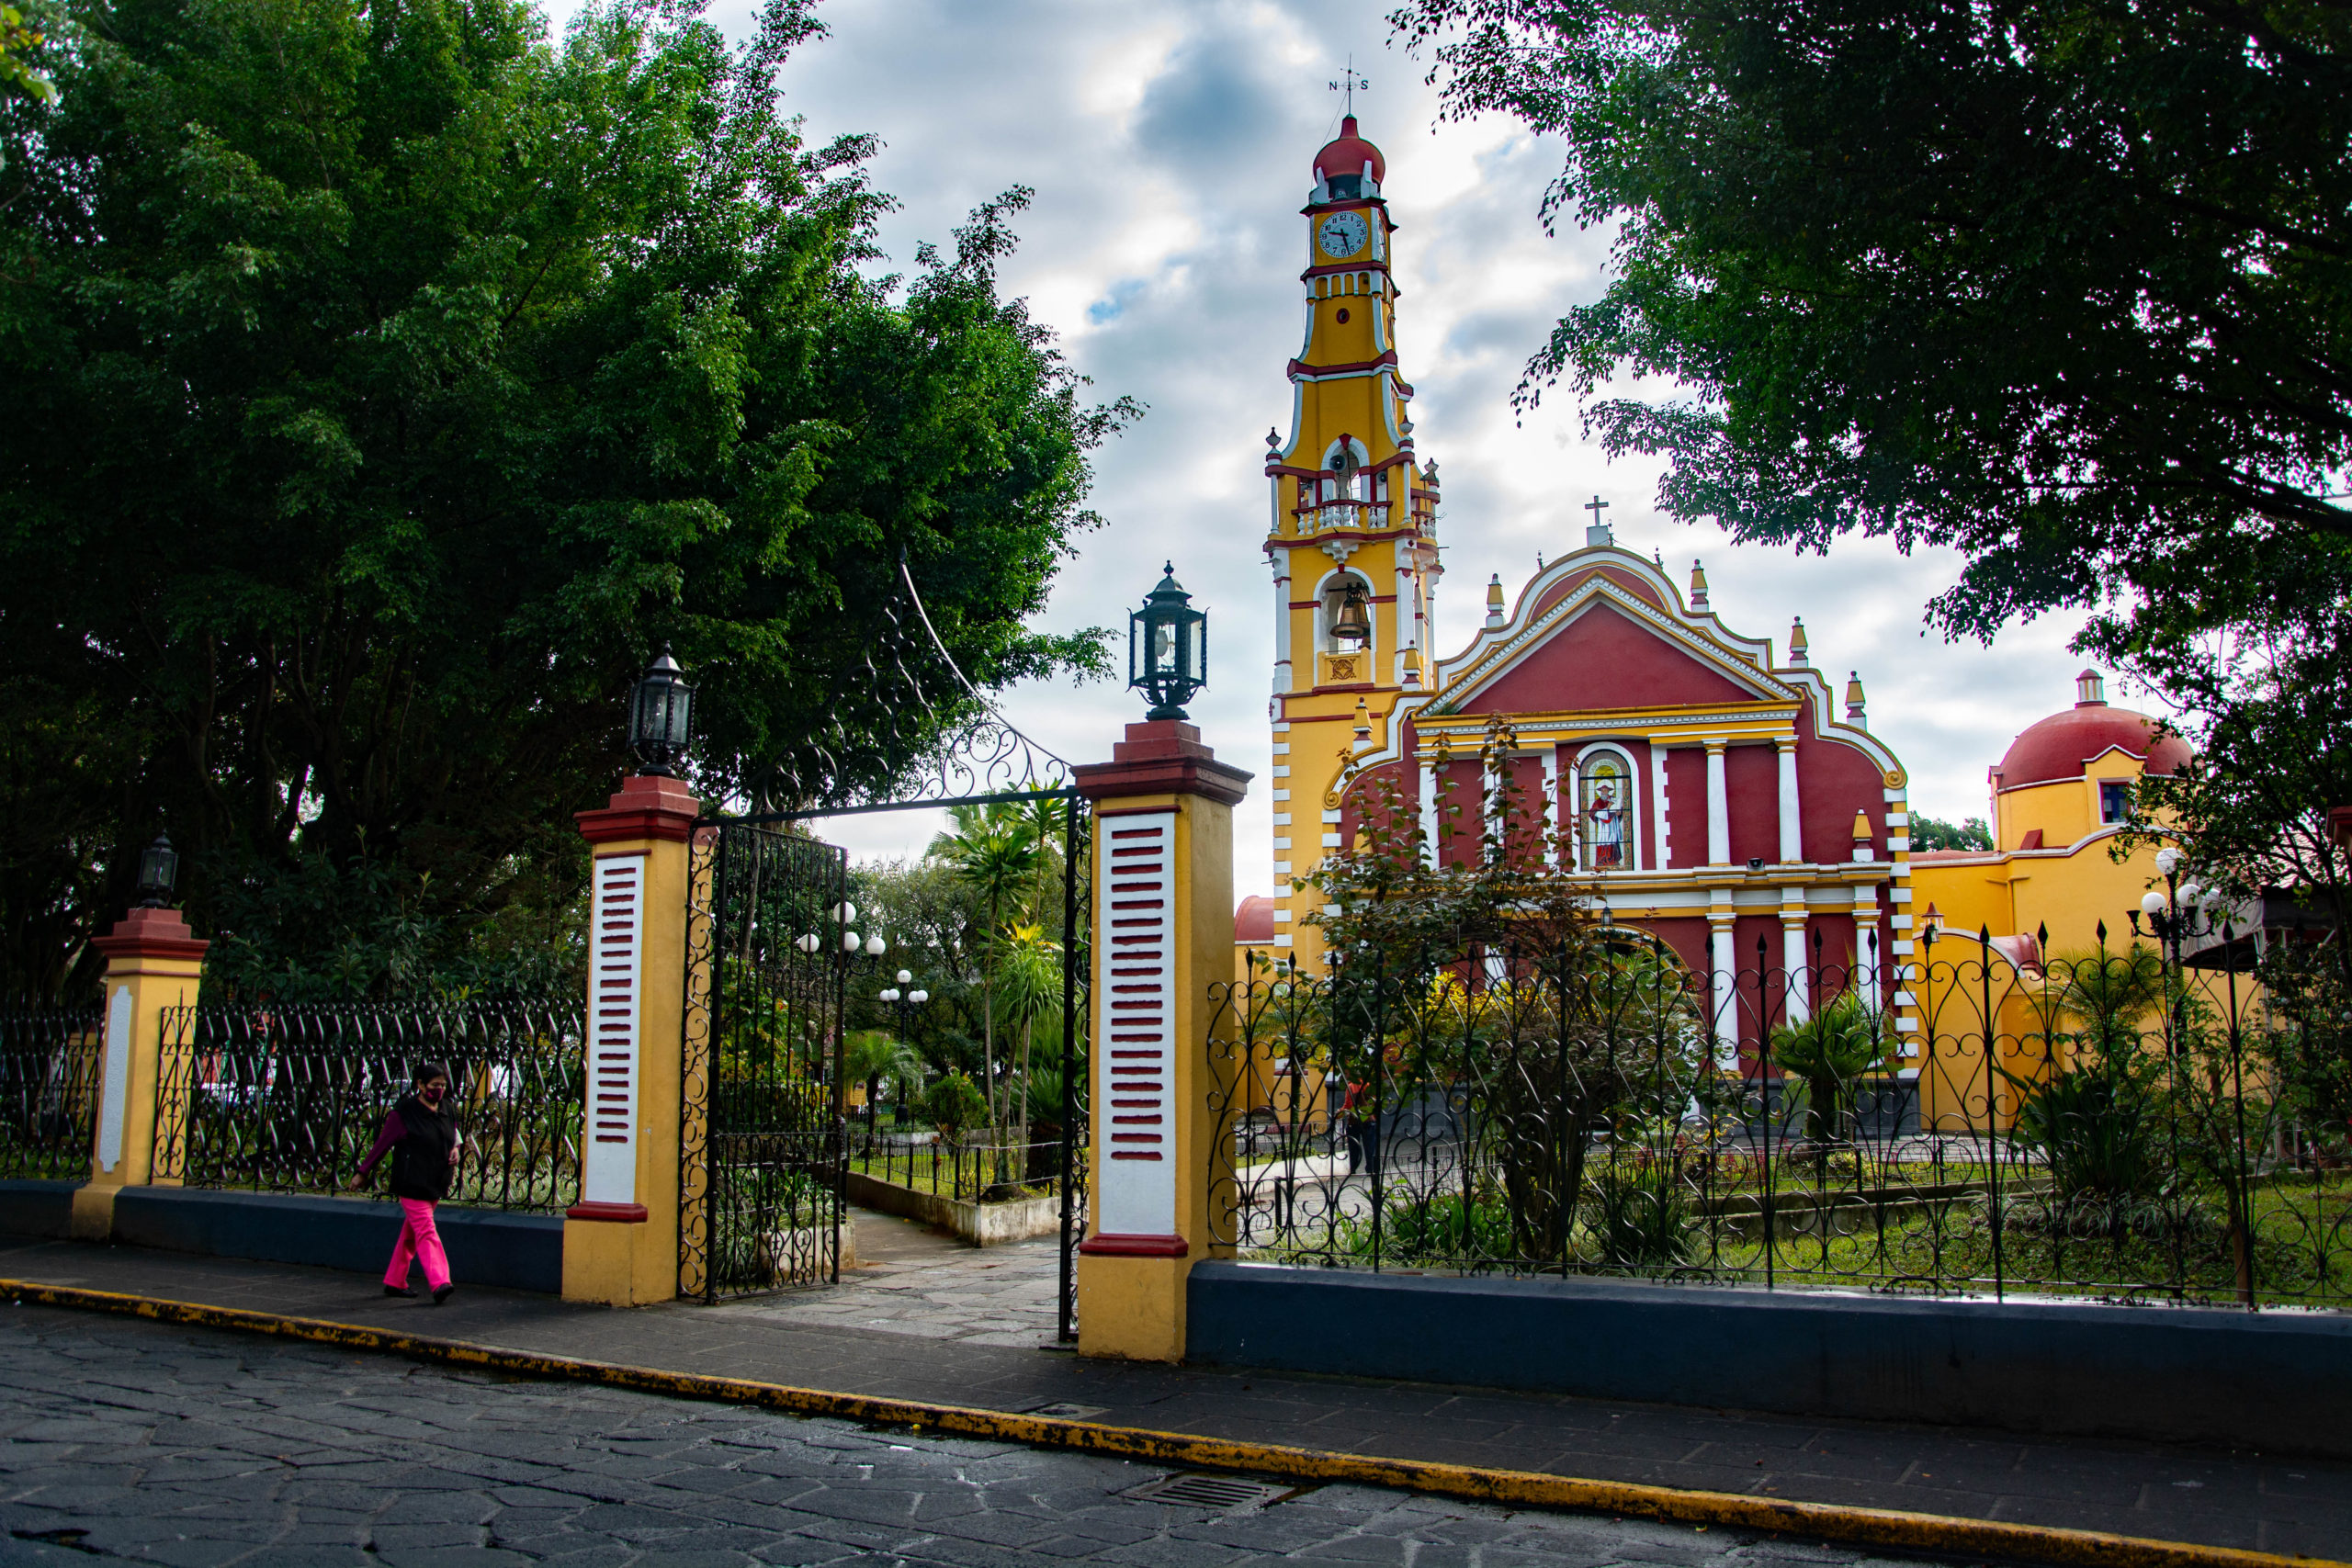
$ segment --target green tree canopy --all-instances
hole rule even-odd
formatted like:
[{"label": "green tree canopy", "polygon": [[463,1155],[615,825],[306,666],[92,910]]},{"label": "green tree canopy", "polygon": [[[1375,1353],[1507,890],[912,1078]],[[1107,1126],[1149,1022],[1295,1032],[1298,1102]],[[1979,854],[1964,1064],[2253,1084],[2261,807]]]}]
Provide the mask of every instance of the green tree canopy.
[{"label": "green tree canopy", "polygon": [[[1666,457],[1660,504],[1684,521],[1715,518],[1736,536],[1819,548],[1849,531],[1958,547],[1969,566],[1930,611],[1946,631],[1988,637],[2004,623],[2061,606],[2113,606],[2092,640],[2114,649],[2151,635],[2133,616],[2154,605],[2177,627],[2230,625],[2250,605],[2310,591],[2312,562],[2345,559],[2352,524],[2344,502],[2352,442],[2352,10],[2256,0],[1415,0],[1391,18],[1409,43],[1430,45],[1452,113],[1504,112],[1566,143],[1543,216],[1614,228],[1613,276],[1602,298],[1568,311],[1528,367],[1521,404],[1565,380],[1609,451]],[[1689,395],[1663,400],[1622,395],[1625,377],[1668,377]]]},{"label": "green tree canopy", "polygon": [[[328,941],[395,919],[437,951],[473,941],[515,906],[561,907],[583,869],[569,814],[601,801],[621,767],[622,695],[666,642],[699,684],[695,780],[706,795],[807,804],[890,786],[969,711],[910,697],[955,689],[927,645],[905,636],[896,573],[903,558],[953,658],[980,688],[1097,663],[1101,640],[1024,630],[1089,514],[1087,452],[1136,410],[1089,406],[1046,331],[995,286],[1025,191],[1013,188],[904,276],[878,276],[864,138],[809,147],[779,106],[776,68],[820,31],[802,0],[772,0],[755,39],[735,51],[687,5],[595,0],[559,40],[521,0],[76,0],[49,53],[62,96],[0,104],[0,648],[13,671],[40,672],[0,694],[6,768],[88,852],[72,866],[1,843],[13,980],[51,985],[128,893],[137,844],[167,825],[193,868],[186,894],[201,924],[236,909],[258,984],[309,972],[311,925],[277,887],[338,877],[366,908]],[[50,781],[100,772],[133,761],[95,792]]]}]

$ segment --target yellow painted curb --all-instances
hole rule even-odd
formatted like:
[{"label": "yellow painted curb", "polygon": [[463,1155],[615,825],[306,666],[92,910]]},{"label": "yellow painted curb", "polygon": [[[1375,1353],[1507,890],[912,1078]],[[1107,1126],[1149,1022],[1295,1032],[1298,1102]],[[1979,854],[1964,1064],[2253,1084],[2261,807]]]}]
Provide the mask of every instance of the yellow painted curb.
[{"label": "yellow painted curb", "polygon": [[346,1348],[386,1351],[432,1362],[901,1427],[1305,1482],[1372,1485],[1508,1506],[1568,1510],[1797,1534],[1830,1541],[1948,1557],[1986,1558],[2091,1568],[2351,1568],[2328,1560],[1980,1519],[1796,1501],[1352,1454],[1096,1424],[1080,1420],[845,1393],[503,1348],[347,1324],[28,1281],[0,1280],[0,1299],[107,1313],[163,1322],[252,1332]]}]

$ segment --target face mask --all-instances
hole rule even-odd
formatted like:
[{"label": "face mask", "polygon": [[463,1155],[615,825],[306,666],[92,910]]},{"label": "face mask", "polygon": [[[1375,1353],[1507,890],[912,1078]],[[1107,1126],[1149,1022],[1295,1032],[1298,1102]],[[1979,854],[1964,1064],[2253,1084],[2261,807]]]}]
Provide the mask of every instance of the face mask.
[{"label": "face mask", "polygon": [[420,1091],[420,1099],[428,1105],[439,1105],[446,1093],[446,1086],[438,1083],[424,1087]]}]

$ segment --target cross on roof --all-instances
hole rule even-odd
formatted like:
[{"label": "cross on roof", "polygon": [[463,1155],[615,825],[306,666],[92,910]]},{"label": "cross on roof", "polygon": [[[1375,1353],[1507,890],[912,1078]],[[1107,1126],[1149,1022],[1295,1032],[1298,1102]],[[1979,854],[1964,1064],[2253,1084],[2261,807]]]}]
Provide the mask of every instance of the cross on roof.
[{"label": "cross on roof", "polygon": [[1594,517],[1594,525],[1598,526],[1601,524],[1600,511],[1611,504],[1601,500],[1596,493],[1591,502],[1583,504],[1582,509],[1591,512]]}]

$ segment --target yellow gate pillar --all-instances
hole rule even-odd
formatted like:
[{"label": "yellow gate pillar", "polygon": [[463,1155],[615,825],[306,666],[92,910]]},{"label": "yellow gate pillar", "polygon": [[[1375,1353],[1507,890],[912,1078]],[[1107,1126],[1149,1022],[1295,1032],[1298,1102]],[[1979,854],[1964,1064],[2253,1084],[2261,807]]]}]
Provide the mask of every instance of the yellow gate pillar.
[{"label": "yellow gate pillar", "polygon": [[[152,1179],[161,1072],[162,1035],[166,1010],[191,1005],[197,998],[208,942],[195,938],[176,909],[138,908],[94,944],[107,960],[98,1108],[95,1122],[89,1180],[73,1195],[70,1231],[77,1239],[104,1240],[110,1236],[114,1202],[124,1186],[147,1184]],[[175,1091],[185,1097],[189,1086],[180,1082]],[[184,1107],[174,1111],[175,1120],[185,1118]]]},{"label": "yellow gate pillar", "polygon": [[605,808],[576,814],[582,832],[594,847],[590,908],[581,1201],[567,1211],[563,1247],[563,1296],[568,1300],[631,1305],[673,1299],[677,1290],[681,1094],[691,840],[701,803],[675,778],[628,777]]},{"label": "yellow gate pillar", "polygon": [[1094,807],[1092,894],[1091,1158],[1089,1231],[1076,1261],[1080,1350],[1086,1355],[1175,1362],[1184,1355],[1186,1280],[1191,1268],[1213,1245],[1208,1194],[1215,1120],[1209,1111],[1208,987],[1231,978],[1233,939],[1231,807],[1243,798],[1250,773],[1216,761],[1194,727],[1172,719],[1129,725],[1110,762],[1076,768],[1076,787]]}]

